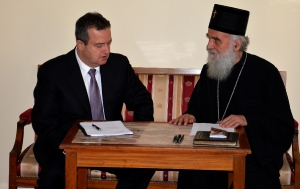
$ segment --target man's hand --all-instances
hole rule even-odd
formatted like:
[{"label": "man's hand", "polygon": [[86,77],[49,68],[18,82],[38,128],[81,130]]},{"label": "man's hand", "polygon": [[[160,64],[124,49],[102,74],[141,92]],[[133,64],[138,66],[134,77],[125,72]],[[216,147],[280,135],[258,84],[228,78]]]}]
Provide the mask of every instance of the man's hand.
[{"label": "man's hand", "polygon": [[173,119],[168,123],[176,125],[180,125],[184,124],[185,125],[196,122],[196,120],[194,116],[190,114],[184,114],[175,119]]},{"label": "man's hand", "polygon": [[242,115],[231,115],[227,117],[224,120],[220,122],[220,126],[223,127],[227,128],[230,127],[235,128],[239,126],[247,126],[247,122],[246,118]]}]

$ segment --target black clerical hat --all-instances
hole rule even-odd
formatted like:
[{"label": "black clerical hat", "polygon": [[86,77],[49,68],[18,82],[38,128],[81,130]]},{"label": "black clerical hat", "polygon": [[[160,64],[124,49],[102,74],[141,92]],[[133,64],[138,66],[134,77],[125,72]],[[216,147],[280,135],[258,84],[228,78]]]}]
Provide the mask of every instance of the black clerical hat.
[{"label": "black clerical hat", "polygon": [[226,33],[231,34],[244,36],[246,32],[247,25],[250,12],[245,10],[235,8],[221,5],[215,4],[212,12],[211,19],[209,24],[209,28],[212,29]]}]

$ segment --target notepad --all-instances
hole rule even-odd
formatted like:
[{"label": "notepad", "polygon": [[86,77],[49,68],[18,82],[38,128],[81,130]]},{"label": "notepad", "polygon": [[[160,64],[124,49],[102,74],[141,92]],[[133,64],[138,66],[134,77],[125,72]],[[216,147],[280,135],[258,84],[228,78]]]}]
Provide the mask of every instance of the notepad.
[{"label": "notepad", "polygon": [[[126,135],[130,135],[134,133],[124,126],[124,124],[120,121],[104,121],[102,122],[80,122],[79,125],[80,128],[83,133],[87,136],[111,136]],[[97,126],[99,129],[96,128],[93,124]]]},{"label": "notepad", "polygon": [[228,137],[226,138],[212,138],[208,135],[210,135],[210,131],[197,131],[197,132],[194,138],[193,143],[194,146],[214,146],[233,147],[237,147],[237,145],[239,133],[233,132],[228,132]]}]

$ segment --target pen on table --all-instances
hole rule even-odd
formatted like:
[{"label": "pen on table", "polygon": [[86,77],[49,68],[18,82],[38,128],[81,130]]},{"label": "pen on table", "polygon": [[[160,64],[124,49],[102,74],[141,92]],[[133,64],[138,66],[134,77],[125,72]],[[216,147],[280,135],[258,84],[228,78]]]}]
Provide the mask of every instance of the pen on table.
[{"label": "pen on table", "polygon": [[177,139],[177,135],[175,135],[173,139],[173,143],[176,143]]},{"label": "pen on table", "polygon": [[177,138],[176,143],[179,143],[179,139],[181,138],[181,134],[177,135]]},{"label": "pen on table", "polygon": [[97,129],[97,130],[101,131],[101,128],[97,126],[94,124],[91,125]]},{"label": "pen on table", "polygon": [[180,135],[182,136],[179,138],[178,137],[177,143],[181,143],[184,137],[184,135]]}]

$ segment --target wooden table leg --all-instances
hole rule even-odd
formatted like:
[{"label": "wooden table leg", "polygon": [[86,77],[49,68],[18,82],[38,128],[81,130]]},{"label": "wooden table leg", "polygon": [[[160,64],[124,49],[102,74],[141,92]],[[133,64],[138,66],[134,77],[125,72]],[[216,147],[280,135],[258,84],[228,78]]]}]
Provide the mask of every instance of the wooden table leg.
[{"label": "wooden table leg", "polygon": [[78,167],[78,181],[77,179],[78,187],[80,189],[86,189],[87,187],[87,168]]},{"label": "wooden table leg", "polygon": [[236,156],[234,157],[233,168],[233,188],[236,189],[244,189],[245,187],[245,156]]},{"label": "wooden table leg", "polygon": [[66,157],[65,162],[66,160],[65,167],[65,179],[66,189],[76,189],[77,187],[77,153],[75,152],[66,152]]}]

